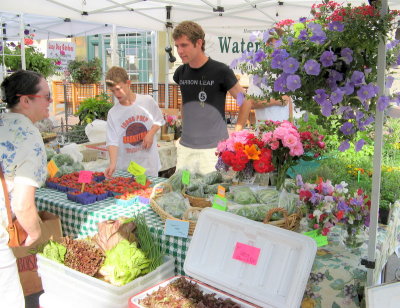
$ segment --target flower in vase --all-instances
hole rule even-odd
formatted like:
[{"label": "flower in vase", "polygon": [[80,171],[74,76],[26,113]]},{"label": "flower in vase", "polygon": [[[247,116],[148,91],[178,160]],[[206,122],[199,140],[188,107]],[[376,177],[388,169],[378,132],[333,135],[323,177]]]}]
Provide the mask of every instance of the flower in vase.
[{"label": "flower in vase", "polygon": [[272,163],[272,154],[271,150],[267,149],[264,142],[253,134],[246,130],[231,133],[229,138],[218,143],[216,155],[218,156],[218,161],[216,167],[217,170],[224,170],[226,171],[230,169],[238,173],[239,177],[252,177],[255,172],[262,173],[270,172],[274,170],[274,167]]}]

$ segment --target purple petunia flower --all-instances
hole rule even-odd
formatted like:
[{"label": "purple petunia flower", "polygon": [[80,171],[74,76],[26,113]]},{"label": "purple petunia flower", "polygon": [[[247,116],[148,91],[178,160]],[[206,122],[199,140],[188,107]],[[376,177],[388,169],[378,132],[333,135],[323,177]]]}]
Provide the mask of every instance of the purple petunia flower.
[{"label": "purple petunia flower", "polygon": [[244,97],[244,93],[240,92],[239,92],[236,99],[237,103],[237,104],[239,107],[243,104],[245,96]]},{"label": "purple petunia flower", "polygon": [[263,33],[263,37],[262,41],[265,43],[268,41],[271,36],[270,32],[268,31],[264,31]]},{"label": "purple petunia flower", "polygon": [[338,71],[332,69],[330,70],[329,71],[329,77],[336,81],[342,81],[343,79],[343,74],[338,72]]},{"label": "purple petunia flower", "polygon": [[328,97],[328,96],[325,91],[324,89],[319,89],[315,90],[316,95],[314,96],[313,97],[313,98],[317,103],[321,105]]},{"label": "purple petunia flower", "polygon": [[321,45],[325,43],[326,39],[326,37],[325,33],[322,35],[313,34],[310,38],[310,42],[311,41],[317,44]]},{"label": "purple petunia flower", "polygon": [[338,149],[339,149],[339,151],[343,152],[347,150],[348,148],[349,150],[350,145],[348,140],[346,138],[346,140],[342,142]]},{"label": "purple petunia flower", "polygon": [[253,75],[252,80],[253,85],[254,85],[259,87],[261,83],[261,77],[257,75]]},{"label": "purple petunia flower", "polygon": [[307,39],[308,37],[308,31],[306,29],[302,29],[304,30],[301,30],[299,35],[298,38],[299,40],[303,40],[303,41]]},{"label": "purple petunia flower", "polygon": [[276,40],[273,44],[275,48],[279,48],[282,44],[282,39],[277,39],[279,40]]},{"label": "purple petunia flower", "polygon": [[307,27],[313,31],[314,32],[323,32],[322,27],[321,25],[313,22],[310,22]]},{"label": "purple petunia flower", "polygon": [[378,110],[382,112],[385,108],[389,106],[390,100],[391,99],[387,96],[380,96],[377,101],[377,106]]},{"label": "purple petunia flower", "polygon": [[31,32],[27,29],[24,30],[24,35],[27,35]]},{"label": "purple petunia flower", "polygon": [[361,101],[362,102],[364,102],[369,99],[377,95],[378,93],[379,88],[378,88],[374,85],[371,83],[367,85],[363,85],[357,92],[357,95]]},{"label": "purple petunia flower", "polygon": [[301,87],[301,81],[299,76],[297,75],[289,75],[286,80],[286,84],[288,89],[293,91]]},{"label": "purple petunia flower", "polygon": [[353,51],[349,48],[343,48],[341,51],[341,56],[343,59],[343,60],[346,64],[350,64],[353,60],[352,54],[353,56]]},{"label": "purple petunia flower", "polygon": [[258,31],[254,31],[256,32],[252,32],[250,35],[249,40],[251,42],[255,42],[257,39],[258,41],[258,39],[260,32]]},{"label": "purple petunia flower", "polygon": [[363,72],[359,71],[354,71],[350,79],[352,83],[356,86],[360,86],[360,85],[365,83],[365,76]]},{"label": "purple petunia flower", "polygon": [[334,91],[338,89],[337,81],[334,79],[330,77],[326,79],[326,82],[329,87],[332,90],[330,91]]},{"label": "purple petunia flower", "polygon": [[344,24],[338,21],[334,21],[328,24],[328,29],[332,31],[343,32],[344,30]]},{"label": "purple petunia flower", "polygon": [[353,124],[350,122],[346,122],[341,126],[340,131],[345,135],[350,135],[355,133],[355,130]]},{"label": "purple petunia flower", "polygon": [[325,115],[323,116],[327,117],[332,115],[332,110],[333,108],[331,103],[327,100],[326,99],[323,103],[322,101],[321,107],[321,111],[322,115]]},{"label": "purple petunia flower", "polygon": [[355,145],[355,151],[358,152],[362,149],[365,144],[366,143],[364,139],[360,139],[360,141],[359,139]]},{"label": "purple petunia flower", "polygon": [[345,201],[341,200],[342,201],[339,201],[337,205],[337,209],[340,211],[344,211],[346,213],[350,211],[350,208]]},{"label": "purple petunia flower", "polygon": [[309,75],[318,76],[320,73],[320,64],[315,60],[312,59],[305,62],[304,67],[305,72]]},{"label": "purple petunia flower", "polygon": [[356,111],[356,115],[355,119],[358,121],[359,121],[364,117],[364,113],[362,111],[358,110]]},{"label": "purple petunia flower", "polygon": [[348,82],[344,85],[346,86],[341,87],[341,90],[345,92],[346,95],[350,95],[354,93],[354,85],[350,82]]},{"label": "purple petunia flower", "polygon": [[230,67],[231,69],[232,67],[232,69],[236,67],[240,60],[238,57],[237,59],[235,59],[231,62]]},{"label": "purple petunia flower", "polygon": [[373,123],[374,122],[374,118],[375,117],[371,116],[370,117],[366,119],[363,123],[363,126],[366,126]]},{"label": "purple petunia flower", "polygon": [[282,69],[283,67],[283,63],[285,60],[285,59],[282,55],[278,55],[274,57],[272,57],[271,64],[271,68],[276,69]]},{"label": "purple petunia flower", "polygon": [[299,18],[299,20],[300,23],[304,23],[308,20],[307,19],[306,17],[303,17]]},{"label": "purple petunia flower", "polygon": [[289,57],[282,63],[282,67],[284,72],[290,74],[294,74],[297,70],[299,66],[299,62],[294,58],[293,57]]},{"label": "purple petunia flower", "polygon": [[344,94],[344,92],[342,90],[338,89],[333,92],[332,92],[330,96],[330,100],[333,105],[335,105],[342,102]]},{"label": "purple petunia flower", "polygon": [[394,78],[393,76],[387,76],[386,80],[385,87],[389,89],[391,88],[393,84]]},{"label": "purple petunia flower", "polygon": [[333,65],[334,61],[336,61],[337,57],[332,51],[324,51],[321,56],[320,59],[321,64],[325,67],[328,67]]},{"label": "purple petunia flower", "polygon": [[288,89],[286,83],[286,79],[287,75],[286,74],[282,74],[275,80],[274,85],[274,91],[279,92],[287,92]]},{"label": "purple petunia flower", "polygon": [[254,57],[254,61],[257,62],[261,62],[266,56],[265,52],[261,49],[260,49],[255,53]]}]

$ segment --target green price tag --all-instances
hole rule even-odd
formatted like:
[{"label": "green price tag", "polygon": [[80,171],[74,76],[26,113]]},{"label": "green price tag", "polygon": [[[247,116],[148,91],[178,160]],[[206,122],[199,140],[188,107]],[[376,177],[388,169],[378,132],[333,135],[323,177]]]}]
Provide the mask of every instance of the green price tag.
[{"label": "green price tag", "polygon": [[190,171],[187,170],[183,170],[182,175],[182,183],[186,185],[189,185],[190,183]]},{"label": "green price tag", "polygon": [[127,169],[127,171],[135,176],[144,174],[146,170],[146,169],[133,161],[131,161]]},{"label": "green price tag", "polygon": [[214,198],[212,206],[214,208],[222,211],[226,211],[227,209],[227,199],[218,195],[214,195]]},{"label": "green price tag", "polygon": [[310,231],[303,233],[303,234],[312,238],[316,241],[317,245],[317,247],[320,247],[328,245],[328,241],[327,236],[325,236],[318,234],[318,230],[312,230],[314,231]]},{"label": "green price tag", "polygon": [[145,185],[147,180],[147,178],[145,174],[141,174],[143,175],[136,175],[135,178],[136,182],[142,185]]},{"label": "green price tag", "polygon": [[358,174],[357,181],[360,182],[361,171],[359,170],[358,169]]}]

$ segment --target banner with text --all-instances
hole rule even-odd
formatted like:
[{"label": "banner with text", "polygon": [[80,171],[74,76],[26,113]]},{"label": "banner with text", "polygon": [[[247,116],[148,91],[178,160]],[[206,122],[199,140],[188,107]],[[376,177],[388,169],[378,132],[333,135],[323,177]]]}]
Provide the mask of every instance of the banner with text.
[{"label": "banner with text", "polygon": [[58,65],[57,71],[62,72],[66,71],[68,66],[68,63],[73,60],[75,60],[76,52],[76,48],[75,43],[59,41],[48,41],[47,48],[47,57],[50,58],[57,59],[57,67]]}]

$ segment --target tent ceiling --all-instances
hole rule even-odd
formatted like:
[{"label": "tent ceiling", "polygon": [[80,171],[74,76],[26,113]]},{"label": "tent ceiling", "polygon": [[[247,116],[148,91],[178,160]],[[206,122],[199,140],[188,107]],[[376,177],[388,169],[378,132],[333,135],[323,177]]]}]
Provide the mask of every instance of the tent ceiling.
[{"label": "tent ceiling", "polygon": [[[71,0],[67,1],[57,0],[20,0],[18,1],[3,1],[0,10],[9,12],[56,16],[61,20],[68,18],[77,22],[91,22],[103,24],[112,24],[132,28],[162,31],[166,29],[167,13],[166,7],[171,6],[170,17],[169,21],[174,25],[184,20],[192,20],[201,24],[207,32],[220,33],[228,31],[248,29],[252,30],[265,29],[270,27],[277,21],[288,18],[295,19],[309,16],[309,9],[313,3],[321,3],[321,0],[200,0],[172,0]],[[389,0],[389,7],[400,9],[400,4],[398,0]],[[338,2],[358,4],[366,2],[361,0],[342,0]],[[81,29],[77,28],[76,33],[82,33]]]}]

